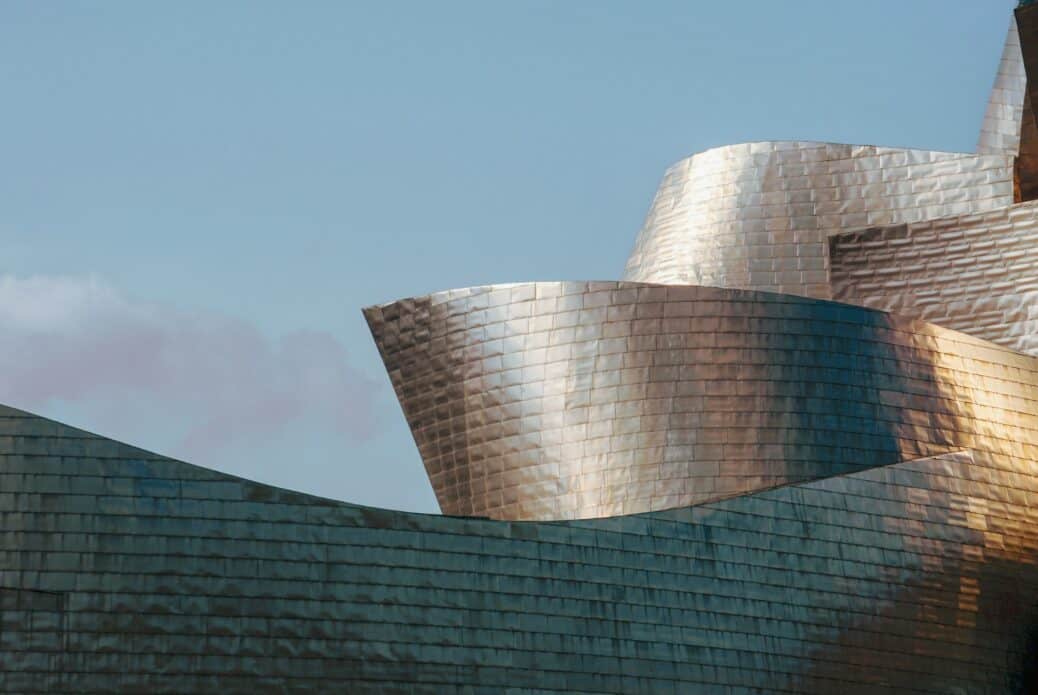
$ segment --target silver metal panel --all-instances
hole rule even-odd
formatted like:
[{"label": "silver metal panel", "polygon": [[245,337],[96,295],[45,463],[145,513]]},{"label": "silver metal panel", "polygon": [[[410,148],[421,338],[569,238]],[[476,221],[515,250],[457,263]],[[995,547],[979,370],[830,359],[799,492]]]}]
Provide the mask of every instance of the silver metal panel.
[{"label": "silver metal panel", "polygon": [[680,161],[667,170],[628,260],[623,280],[669,284],[693,284],[764,290],[824,298],[830,297],[827,258],[827,237],[837,232],[983,212],[1013,204],[1013,157],[1004,154],[976,155],[809,142],[761,142],[715,148]]},{"label": "silver metal panel", "polygon": [[1027,81],[1015,17],[1010,22],[1003,52],[979,137],[977,148],[977,154],[1002,154],[1014,156],[1019,152],[1020,144],[1021,124]]},{"label": "silver metal panel", "polygon": [[1038,201],[976,215],[944,219],[837,235],[830,239],[832,265],[831,278],[834,299],[929,321],[992,341],[1021,352],[1038,355]]},{"label": "silver metal panel", "polygon": [[803,480],[965,448],[1033,457],[1038,440],[1038,360],[944,328],[857,307],[786,295],[714,288],[607,282],[493,285],[450,291],[374,307],[365,312],[444,513],[511,519],[552,519],[608,516],[683,506]]}]

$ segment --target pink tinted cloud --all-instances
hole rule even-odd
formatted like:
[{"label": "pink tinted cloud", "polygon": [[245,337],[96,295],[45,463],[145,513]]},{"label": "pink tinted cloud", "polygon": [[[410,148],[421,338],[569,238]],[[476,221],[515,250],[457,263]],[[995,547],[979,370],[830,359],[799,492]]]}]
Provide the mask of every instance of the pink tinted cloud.
[{"label": "pink tinted cloud", "polygon": [[0,277],[0,402],[29,409],[40,408],[52,401],[103,402],[108,406],[132,408],[143,400],[192,423],[184,436],[182,449],[197,454],[240,439],[274,432],[299,419],[360,440],[373,430],[372,404],[376,391],[374,382],[349,365],[349,357],[343,345],[329,333],[310,331],[292,332],[272,341],[247,322],[213,313],[189,313],[161,305],[132,301],[98,278],[71,276]]}]

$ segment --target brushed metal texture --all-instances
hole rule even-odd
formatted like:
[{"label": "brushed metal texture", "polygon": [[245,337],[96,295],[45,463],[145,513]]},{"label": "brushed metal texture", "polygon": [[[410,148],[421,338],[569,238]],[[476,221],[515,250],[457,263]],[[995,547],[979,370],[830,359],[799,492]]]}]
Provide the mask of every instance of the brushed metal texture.
[{"label": "brushed metal texture", "polygon": [[830,298],[827,257],[827,238],[834,233],[994,210],[1013,204],[1013,157],[1003,154],[976,155],[810,142],[759,142],[715,148],[678,162],[666,172],[629,257],[623,279],[638,282],[705,285],[772,291],[824,298]]},{"label": "brushed metal texture", "polygon": [[652,514],[567,522],[512,522],[425,515],[361,507],[279,489],[175,461],[13,410],[0,408],[0,620],[0,688],[3,692],[294,693],[700,692],[753,693],[1026,693],[1033,683],[1033,633],[1038,621],[1038,481],[1033,460],[964,451]]},{"label": "brushed metal texture", "polygon": [[1027,80],[1015,16],[1009,26],[1004,48],[982,125],[977,147],[977,154],[1002,154],[1015,156],[1019,153],[1021,128]]},{"label": "brushed metal texture", "polygon": [[1038,355],[1038,201],[981,214],[840,234],[830,238],[831,282],[834,299],[925,320],[956,329],[1031,355]]},{"label": "brushed metal texture", "polygon": [[1038,360],[963,334],[907,318],[822,300],[744,290],[615,282],[509,284],[450,291],[369,308],[365,313],[444,513],[511,519],[547,519],[596,517],[664,509],[964,448],[1033,457],[1038,438]]},{"label": "brushed metal texture", "polygon": [[452,290],[367,308],[366,317],[444,512],[452,517],[373,509],[284,490],[190,465],[0,405],[0,692],[689,693],[1038,693],[1038,201],[1038,134],[1026,72],[1038,64],[1038,5],[1016,10],[975,155],[805,142],[764,142],[718,148],[688,158],[668,170],[620,281],[523,283]]}]

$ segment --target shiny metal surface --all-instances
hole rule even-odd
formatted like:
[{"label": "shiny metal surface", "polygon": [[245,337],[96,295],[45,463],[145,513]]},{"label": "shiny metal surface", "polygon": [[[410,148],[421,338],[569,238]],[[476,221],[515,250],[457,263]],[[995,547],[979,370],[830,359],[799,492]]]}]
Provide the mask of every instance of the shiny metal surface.
[{"label": "shiny metal surface", "polygon": [[263,693],[267,692],[546,693],[997,693],[1028,692],[1033,683],[1033,634],[1038,622],[1038,481],[1033,460],[966,452],[852,473],[688,508],[635,516],[568,522],[510,522],[423,515],[359,507],[273,488],[174,461],[19,412],[0,408],[0,579],[0,690],[7,692]]},{"label": "shiny metal surface", "polygon": [[759,142],[715,148],[680,161],[666,172],[626,265],[623,280],[669,284],[695,284],[773,291],[828,299],[827,237],[833,233],[993,210],[1013,204],[1013,158],[1004,154],[975,155],[809,142]]},{"label": "shiny metal surface", "polygon": [[830,238],[831,282],[834,299],[929,321],[992,341],[1021,352],[1038,355],[1038,202],[1031,202],[986,213],[837,235]]},{"label": "shiny metal surface", "polygon": [[1003,154],[1016,156],[1019,150],[1021,125],[1027,81],[1015,17],[1010,24],[995,81],[983,122],[977,148],[977,154]]},{"label": "shiny metal surface", "polygon": [[[1027,70],[1038,57],[1038,10],[1020,9],[1011,24],[976,155],[810,142],[760,142],[716,148],[682,160],[667,171],[628,261],[624,283],[541,283],[464,289],[373,307],[365,312],[444,512],[510,519],[591,518],[681,506],[804,480],[968,446],[987,448],[1009,412],[1023,430],[1008,436],[1021,445],[1034,445],[1034,397],[976,415],[973,400],[981,390],[969,366],[997,353],[1023,365],[1015,386],[1032,395],[1036,384],[1033,361],[909,320],[920,317],[1025,352],[1038,353],[1038,236],[1033,205],[1011,206],[1038,184],[1027,163],[1031,138]],[[902,319],[793,299],[790,295],[835,299],[904,314]],[[692,286],[776,291],[785,297]],[[842,407],[853,410],[856,430],[839,416]],[[957,372],[944,368],[949,355],[962,362]],[[885,356],[909,352],[908,362]],[[943,427],[929,424],[939,411]]]},{"label": "shiny metal surface", "polygon": [[1038,196],[1038,135],[1026,73],[1038,71],[1038,5],[1017,9],[975,156],[813,143],[754,143],[710,150],[670,168],[629,261],[625,282],[524,283],[454,290],[368,308],[368,321],[445,513],[498,518],[423,515],[367,508],[278,489],[178,462],[0,405],[0,692],[699,693],[1038,693],[1038,202],[1009,206]]},{"label": "shiny metal surface", "polygon": [[394,302],[365,312],[444,513],[511,519],[547,519],[596,517],[664,509],[964,448],[1031,458],[1038,443],[1038,360],[943,328],[858,307],[786,295],[702,287],[592,282],[588,283],[538,283],[472,288]]}]

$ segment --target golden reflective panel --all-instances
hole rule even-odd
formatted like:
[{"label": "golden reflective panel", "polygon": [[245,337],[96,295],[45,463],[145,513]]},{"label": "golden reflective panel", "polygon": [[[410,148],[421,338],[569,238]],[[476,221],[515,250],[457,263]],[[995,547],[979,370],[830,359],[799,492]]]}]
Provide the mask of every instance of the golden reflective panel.
[{"label": "golden reflective panel", "polygon": [[1038,356],[1038,203],[1032,202],[979,214],[838,234],[830,237],[831,286],[834,299],[929,321],[1004,345],[1018,351]]},{"label": "golden reflective panel", "polygon": [[444,512],[507,519],[546,519],[600,517],[678,507],[800,481],[967,448],[1017,457],[1032,457],[1038,440],[1038,360],[960,333],[910,319],[826,301],[744,290],[613,282],[497,285],[442,293],[368,309],[367,316]]}]

